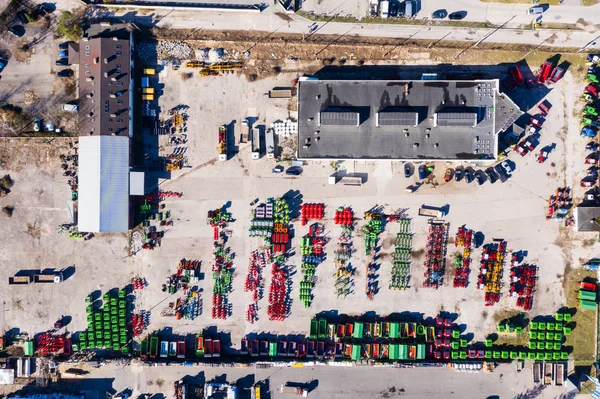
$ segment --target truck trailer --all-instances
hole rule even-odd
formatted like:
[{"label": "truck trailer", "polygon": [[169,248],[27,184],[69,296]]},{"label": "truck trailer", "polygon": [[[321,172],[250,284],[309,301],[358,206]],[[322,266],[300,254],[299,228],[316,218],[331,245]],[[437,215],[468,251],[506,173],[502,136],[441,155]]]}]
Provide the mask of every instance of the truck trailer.
[{"label": "truck trailer", "polygon": [[60,272],[56,273],[50,274],[42,274],[34,275],[34,283],[59,283],[63,281],[63,274]]},{"label": "truck trailer", "polygon": [[440,218],[444,216],[444,212],[438,209],[434,209],[421,207],[419,209],[418,216],[435,217]]},{"label": "truck trailer", "polygon": [[32,276],[12,276],[14,277],[9,277],[9,285],[25,284],[29,284],[33,282],[33,280]]},{"label": "truck trailer", "polygon": [[293,387],[286,384],[287,385],[282,385],[280,390],[281,394],[284,394],[298,396],[307,397],[308,395],[308,390],[305,388],[297,387]]}]

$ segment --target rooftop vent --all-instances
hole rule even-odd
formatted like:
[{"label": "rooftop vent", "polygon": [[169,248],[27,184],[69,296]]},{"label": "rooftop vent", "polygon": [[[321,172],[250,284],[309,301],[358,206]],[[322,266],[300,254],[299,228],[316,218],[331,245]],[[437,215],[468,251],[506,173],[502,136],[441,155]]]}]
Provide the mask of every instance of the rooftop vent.
[{"label": "rooftop vent", "polygon": [[113,81],[117,81],[117,78],[116,77],[112,77],[111,80],[111,81],[115,82]]},{"label": "rooftop vent", "polygon": [[94,114],[95,113],[92,112],[88,113],[88,117],[92,117]]},{"label": "rooftop vent", "polygon": [[111,112],[110,117],[114,118],[118,116],[116,115],[118,114],[112,113]]},{"label": "rooftop vent", "polygon": [[117,41],[119,39],[116,37],[112,37],[113,42],[114,41]]},{"label": "rooftop vent", "polygon": [[104,63],[107,64],[108,62],[108,58],[104,58]]},{"label": "rooftop vent", "polygon": [[98,64],[100,60],[99,61],[99,57],[95,57],[94,60],[94,64]]},{"label": "rooftop vent", "polygon": [[86,81],[91,82],[94,80],[94,77],[92,76],[89,77],[88,78],[87,76]]},{"label": "rooftop vent", "polygon": [[108,72],[104,72],[104,77],[107,78],[108,76]]}]

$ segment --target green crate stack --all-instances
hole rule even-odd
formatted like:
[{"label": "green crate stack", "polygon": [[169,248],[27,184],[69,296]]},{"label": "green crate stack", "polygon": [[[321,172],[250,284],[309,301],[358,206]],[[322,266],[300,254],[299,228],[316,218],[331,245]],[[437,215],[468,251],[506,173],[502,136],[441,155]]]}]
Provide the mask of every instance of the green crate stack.
[{"label": "green crate stack", "polygon": [[100,308],[94,309],[91,296],[86,297],[86,310],[88,326],[87,330],[79,334],[79,339],[76,344],[77,350],[96,349],[106,349],[121,350],[125,353],[128,353],[127,343],[128,343],[126,294],[124,290],[119,290],[116,296],[111,296],[108,292],[103,295]]}]

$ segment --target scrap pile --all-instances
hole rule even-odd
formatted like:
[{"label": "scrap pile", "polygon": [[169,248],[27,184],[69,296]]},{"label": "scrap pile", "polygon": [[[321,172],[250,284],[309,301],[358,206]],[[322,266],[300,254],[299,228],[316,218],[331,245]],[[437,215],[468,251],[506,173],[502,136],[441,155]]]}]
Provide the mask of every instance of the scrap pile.
[{"label": "scrap pile", "polygon": [[178,108],[169,110],[169,118],[164,122],[165,129],[161,130],[168,133],[168,142],[164,145],[171,148],[171,152],[165,155],[166,160],[164,167],[166,171],[173,171],[182,169],[187,163],[187,158],[185,154],[188,148],[187,143],[187,125],[188,115],[185,113],[180,113]]},{"label": "scrap pile", "polygon": [[213,319],[226,319],[230,313],[229,310],[228,295],[231,290],[231,282],[233,271],[233,264],[231,258],[230,248],[225,245],[226,239],[232,232],[228,230],[225,230],[232,218],[230,214],[220,209],[208,211],[206,223],[213,228],[213,257],[214,262],[212,266],[213,285],[212,300],[212,308],[211,315]]},{"label": "scrap pile", "polygon": [[267,311],[269,319],[270,320],[284,321],[288,312],[288,299],[287,295],[288,285],[288,274],[286,270],[276,262],[272,264],[271,278],[271,282],[269,290],[269,298]]},{"label": "scrap pile", "polygon": [[504,260],[506,248],[506,242],[502,240],[498,240],[498,243],[488,244],[484,246],[480,267],[480,271],[477,288],[485,290],[485,302],[486,306],[491,306],[498,302],[499,302]]},{"label": "scrap pile", "polygon": [[86,309],[88,326],[86,331],[80,333],[79,340],[79,350],[92,349],[110,349],[124,353],[129,353],[128,341],[129,342],[127,326],[131,324],[128,320],[130,317],[127,307],[127,303],[125,290],[121,289],[115,296],[105,292],[101,300],[95,301],[98,303],[93,303],[91,294],[86,297]]},{"label": "scrap pile", "polygon": [[212,319],[226,319],[229,314],[229,309],[228,296],[231,290],[231,283],[233,271],[233,266],[229,250],[224,244],[215,241],[213,245],[213,256],[214,262],[212,267],[213,277],[212,313],[211,311]]},{"label": "scrap pile", "polygon": [[371,257],[366,267],[366,282],[365,293],[368,298],[372,300],[377,290],[378,286],[375,259],[375,250],[377,246],[378,235],[383,231],[383,215],[375,212],[366,212],[365,219],[368,220],[368,224],[363,227],[365,248],[365,254]]},{"label": "scrap pile", "polygon": [[258,318],[257,312],[258,308],[258,302],[261,296],[262,286],[261,284],[262,272],[266,266],[266,261],[268,253],[260,252],[255,250],[251,254],[248,267],[248,272],[245,281],[244,292],[252,292],[252,303],[248,305],[246,313],[246,320],[251,323],[254,323]]},{"label": "scrap pile", "polygon": [[412,247],[412,234],[410,231],[410,219],[400,219],[400,232],[396,235],[395,251],[393,257],[392,275],[389,287],[390,289],[401,290],[408,288],[410,280],[410,269],[412,257],[411,253]]},{"label": "scrap pile", "polygon": [[531,310],[533,299],[533,293],[535,289],[537,268],[535,265],[523,264],[521,266],[518,255],[514,253],[511,262],[511,272],[510,295],[512,297],[517,297],[517,307],[521,307],[527,311]]},{"label": "scrap pile", "polygon": [[545,220],[551,220],[554,216],[558,222],[563,220],[565,216],[568,212],[572,205],[572,198],[570,188],[567,187],[563,188],[558,188],[555,193],[556,194],[550,196],[548,202],[548,212]]},{"label": "scrap pile", "polygon": [[463,253],[456,256],[455,261],[455,265],[456,267],[454,275],[453,287],[468,287],[468,280],[470,272],[471,254],[471,249],[473,237],[473,231],[462,226],[458,230],[455,240],[455,245],[458,247],[463,247]]},{"label": "scrap pile", "polygon": [[286,253],[289,242],[289,230],[288,225],[290,220],[289,207],[286,201],[282,199],[276,199],[268,198],[265,204],[261,203],[254,210],[249,231],[250,237],[263,237],[266,246],[272,247],[272,253]]},{"label": "scrap pile", "polygon": [[137,337],[141,335],[148,326],[150,321],[150,313],[145,311],[141,311],[140,313],[133,314],[131,318],[131,324],[133,336]]},{"label": "scrap pile", "polygon": [[302,226],[305,226],[309,220],[319,220],[323,219],[324,215],[324,204],[303,204],[301,208],[301,214]]},{"label": "scrap pile", "polygon": [[351,291],[354,285],[353,274],[354,274],[349,262],[353,252],[352,245],[353,221],[353,212],[351,208],[347,207],[341,207],[336,210],[334,223],[340,225],[342,231],[337,243],[337,247],[334,251],[334,262],[336,267],[335,280],[335,287],[336,295],[346,297]]},{"label": "scrap pile", "polygon": [[43,356],[56,355],[70,352],[70,339],[68,339],[63,335],[58,335],[52,332],[46,332],[39,334],[36,338],[36,349],[39,356]]},{"label": "scrap pile", "polygon": [[161,315],[162,317],[175,316],[179,320],[181,319],[192,320],[201,315],[202,311],[200,296],[199,292],[194,289],[189,289],[183,297],[177,299],[176,302],[170,302],[166,308],[162,310]]},{"label": "scrap pile", "polygon": [[[77,173],[78,169],[78,149],[77,144],[70,143],[69,145],[70,147],[66,155],[62,154],[60,155],[60,159],[62,163],[61,167],[63,170],[63,176],[66,176],[68,178],[67,183],[70,186],[72,199],[74,201],[78,199],[78,177]],[[10,188],[5,185],[5,190]],[[3,189],[2,192],[6,192]]]},{"label": "scrap pile", "polygon": [[[301,247],[302,261],[301,268],[303,275],[300,284],[300,301],[303,302],[305,308],[309,307],[312,303],[313,297],[312,291],[317,280],[315,273],[317,266],[324,260],[324,246],[326,242],[324,235],[324,224],[315,223],[309,227],[309,233],[301,239]],[[305,215],[303,210],[303,222]],[[322,218],[322,212],[319,217]]]},{"label": "scrap pile", "polygon": [[181,198],[182,193],[172,192],[157,191],[149,194],[140,200],[140,212],[142,223],[143,233],[141,239],[143,249],[153,249],[161,244],[161,240],[164,235],[164,230],[158,230],[158,228],[163,228],[167,226],[172,226],[173,222],[169,211],[165,209],[165,204],[160,202],[170,198]]},{"label": "scrap pile", "polygon": [[184,258],[179,262],[176,273],[167,278],[167,282],[162,285],[162,291],[171,294],[173,294],[180,290],[183,290],[185,294],[190,285],[198,282],[198,277],[197,277],[200,265],[200,261],[196,260],[189,260]]},{"label": "scrap pile", "polygon": [[445,259],[447,243],[448,224],[444,223],[430,221],[429,232],[426,245],[426,253],[424,265],[426,270],[424,274],[425,279],[423,283],[423,287],[438,289],[443,283],[445,268]]}]

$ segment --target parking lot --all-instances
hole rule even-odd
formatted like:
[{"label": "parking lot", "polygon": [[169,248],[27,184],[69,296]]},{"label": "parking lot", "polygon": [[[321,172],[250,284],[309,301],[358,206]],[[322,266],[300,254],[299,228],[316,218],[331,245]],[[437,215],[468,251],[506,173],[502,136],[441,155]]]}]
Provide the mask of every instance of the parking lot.
[{"label": "parking lot", "polygon": [[[125,234],[99,235],[88,242],[56,232],[59,225],[69,221],[68,206],[70,195],[59,157],[69,149],[68,140],[7,140],[1,158],[0,174],[10,173],[15,182],[12,193],[0,200],[2,206],[13,205],[16,213],[4,220],[2,260],[5,265],[0,277],[5,280],[20,270],[74,267],[76,272],[61,284],[8,287],[0,323],[6,331],[16,328],[31,334],[48,329],[62,315],[71,316],[69,331],[80,331],[86,327],[84,297],[93,291],[126,286],[135,276],[144,277],[149,285],[137,294],[136,309],[152,312],[149,331],[164,329],[173,334],[195,333],[209,327],[222,333],[224,346],[239,350],[240,340],[248,333],[263,333],[271,335],[306,334],[313,315],[323,311],[352,315],[373,312],[381,316],[409,311],[415,317],[431,317],[442,311],[456,314],[457,320],[478,341],[497,329],[498,316],[515,308],[516,299],[508,296],[509,271],[505,265],[501,302],[491,307],[484,306],[484,293],[476,288],[481,246],[473,251],[468,288],[451,288],[452,259],[456,249],[453,242],[458,227],[464,225],[483,235],[483,244],[501,238],[507,241],[509,251],[527,251],[526,262],[539,266],[539,279],[530,316],[551,314],[566,303],[565,274],[594,255],[595,245],[586,234],[575,234],[561,223],[545,220],[548,196],[564,185],[573,187],[576,204],[583,197],[583,190],[575,186],[583,170],[584,146],[574,111],[584,83],[570,72],[544,96],[553,105],[542,127],[536,150],[522,157],[512,151],[507,158],[514,170],[508,182],[443,182],[447,163],[433,163],[433,173],[415,193],[406,193],[407,186],[417,183],[417,175],[405,179],[403,162],[344,161],[339,164],[348,172],[364,176],[362,187],[327,184],[333,169],[329,162],[309,162],[298,178],[270,173],[276,162],[268,159],[251,160],[250,144],[231,143],[229,160],[217,161],[218,129],[220,125],[238,126],[245,117],[262,126],[295,115],[295,99],[270,99],[264,94],[274,87],[289,87],[298,72],[272,72],[255,81],[233,74],[201,78],[196,70],[166,68],[154,81],[163,119],[171,108],[182,107],[187,115],[187,167],[158,182],[160,189],[184,193],[182,198],[163,201],[174,223],[167,228],[160,247],[130,255],[130,238]],[[294,219],[292,245],[296,252],[287,263],[292,276],[291,313],[284,323],[267,320],[267,297],[259,301],[258,321],[252,324],[245,321],[245,311],[252,298],[243,288],[250,252],[260,248],[263,240],[248,236],[252,201],[284,196],[305,202],[326,204],[325,232],[330,241],[325,248],[328,258],[317,267],[313,306],[305,309],[298,299],[300,275],[299,241],[309,230]],[[399,226],[389,222],[380,236],[377,282],[380,288],[371,301],[365,295],[367,259],[363,239],[364,213],[378,205],[388,214],[405,208],[414,234],[410,287],[403,291],[389,290],[393,245]],[[214,321],[210,316],[212,285],[212,228],[206,224],[207,211],[225,206],[232,215],[230,245],[234,264],[231,318]],[[448,208],[449,238],[445,284],[437,290],[422,288],[427,219],[416,214],[423,204]],[[177,319],[160,313],[181,295],[163,292],[162,287],[182,258],[201,260],[200,288],[203,314],[196,320]],[[340,206],[351,206],[356,216],[355,252],[350,261],[356,269],[354,290],[346,299],[335,297],[333,251],[341,229],[332,222],[334,210]],[[556,144],[545,163],[536,162],[540,147]],[[537,97],[522,87],[513,94],[516,100]],[[173,150],[161,136],[158,149],[163,156]],[[271,275],[266,271],[262,285],[268,291]],[[45,56],[52,61],[56,48],[49,48]],[[478,170],[488,165],[464,164]],[[537,101],[528,103],[528,108],[535,108]],[[12,71],[17,80],[21,69]],[[422,64],[422,59],[406,63]]]}]

